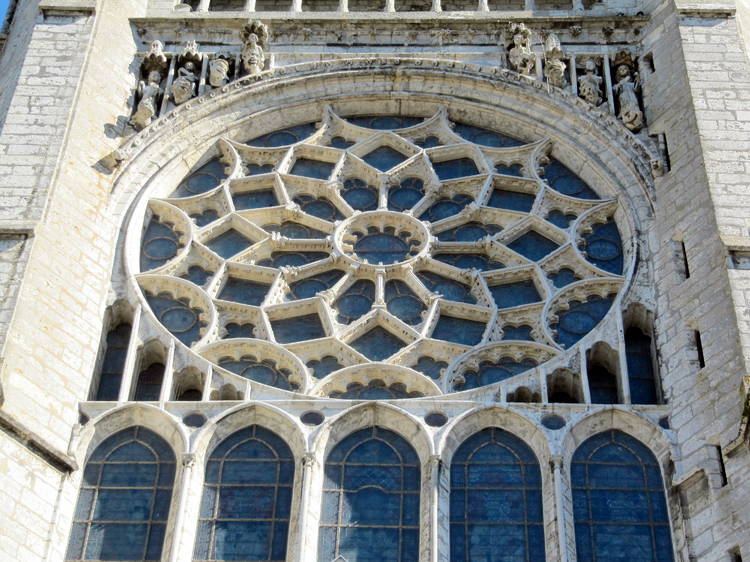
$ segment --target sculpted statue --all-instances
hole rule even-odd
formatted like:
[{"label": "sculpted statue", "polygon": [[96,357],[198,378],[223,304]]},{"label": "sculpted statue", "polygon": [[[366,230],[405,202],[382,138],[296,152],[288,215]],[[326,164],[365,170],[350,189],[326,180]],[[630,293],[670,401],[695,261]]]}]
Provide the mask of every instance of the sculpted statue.
[{"label": "sculpted statue", "polygon": [[260,74],[264,68],[265,64],[265,52],[267,48],[268,36],[267,26],[260,22],[254,21],[245,25],[241,31],[242,47],[241,55],[244,71],[248,74],[252,76]]},{"label": "sculpted statue", "polygon": [[161,73],[157,70],[153,70],[148,73],[147,81],[140,81],[138,89],[138,93],[140,97],[136,110],[130,120],[131,123],[138,131],[148,126],[157,112],[157,98],[161,92],[161,88],[160,84],[162,79]]},{"label": "sculpted statue", "polygon": [[208,76],[209,85],[215,88],[221,87],[227,84],[229,80],[230,63],[226,55],[218,54],[209,61]]},{"label": "sculpted statue", "polygon": [[549,33],[546,38],[545,43],[545,65],[544,70],[548,83],[559,88],[564,88],[567,84],[567,79],[565,73],[567,66],[563,60],[564,54],[559,40],[555,34]]},{"label": "sculpted statue", "polygon": [[141,70],[144,75],[146,75],[153,70],[159,71],[163,75],[167,68],[168,64],[166,55],[163,51],[163,43],[157,39],[151,42],[148,54],[144,58],[141,65]]},{"label": "sculpted statue", "polygon": [[585,61],[585,74],[578,78],[579,96],[596,107],[602,102],[602,94],[601,90],[602,78],[597,75],[597,64],[595,58],[590,58]]},{"label": "sculpted statue", "polygon": [[613,91],[618,97],[620,111],[618,116],[629,130],[636,132],[640,130],[643,124],[643,113],[640,108],[638,100],[637,91],[639,87],[638,77],[637,72],[634,79],[631,75],[631,69],[627,64],[622,64],[617,67],[615,78],[617,83],[613,86]]},{"label": "sculpted statue", "polygon": [[530,75],[534,69],[535,65],[535,56],[531,50],[530,44],[531,40],[531,32],[523,23],[511,25],[511,32],[513,35],[513,45],[509,50],[508,59],[512,69],[524,75]]},{"label": "sculpted statue", "polygon": [[194,72],[195,68],[194,64],[189,61],[178,70],[178,77],[173,81],[172,88],[173,98],[176,105],[180,105],[194,96],[197,78]]}]

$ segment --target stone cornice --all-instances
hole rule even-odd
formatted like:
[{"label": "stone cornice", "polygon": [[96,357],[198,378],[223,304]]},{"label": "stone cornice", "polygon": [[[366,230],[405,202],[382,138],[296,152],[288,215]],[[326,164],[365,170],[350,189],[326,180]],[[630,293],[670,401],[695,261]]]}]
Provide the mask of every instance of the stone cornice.
[{"label": "stone cornice", "polygon": [[96,4],[96,0],[40,0],[39,5],[39,9],[43,14],[54,13],[58,13],[91,14],[95,12]]}]

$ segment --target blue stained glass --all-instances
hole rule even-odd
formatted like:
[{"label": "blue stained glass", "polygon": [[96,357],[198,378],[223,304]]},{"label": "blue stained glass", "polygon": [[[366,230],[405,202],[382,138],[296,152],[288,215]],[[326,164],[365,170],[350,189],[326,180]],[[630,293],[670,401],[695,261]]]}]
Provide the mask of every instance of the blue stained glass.
[{"label": "blue stained glass", "polygon": [[560,162],[551,157],[549,164],[544,169],[544,178],[548,185],[559,192],[569,196],[592,200],[599,199],[598,195],[582,180]]},{"label": "blue stained glass", "polygon": [[519,438],[499,428],[486,428],[466,439],[457,450],[451,463],[450,523],[451,562],[483,560],[488,562],[515,561],[537,562],[545,560],[542,511],[541,474],[538,461],[532,450]]},{"label": "blue stained glass", "polygon": [[325,333],[318,314],[310,314],[303,316],[274,320],[271,323],[276,341],[280,343],[288,343],[325,337]]},{"label": "blue stained glass", "polygon": [[[480,363],[478,371],[467,371],[462,374],[465,380],[457,389],[464,390],[472,389],[499,382],[538,366],[534,359],[525,359],[517,361],[509,357],[503,357],[497,362],[484,361]],[[454,383],[454,387],[459,386]]]},{"label": "blue stained glass", "polygon": [[434,338],[471,346],[480,343],[486,327],[485,323],[441,314],[431,336]]},{"label": "blue stained glass", "polygon": [[474,161],[468,158],[455,159],[439,162],[433,162],[432,167],[440,180],[448,180],[468,176],[477,175],[479,171]]},{"label": "blue stained glass", "polygon": [[188,346],[199,339],[201,329],[206,326],[206,322],[200,319],[201,309],[192,307],[191,308],[187,299],[175,299],[165,294],[155,296],[147,294],[146,299],[157,318],[165,327],[183,343]]},{"label": "blue stained glass", "polygon": [[218,219],[218,212],[213,209],[207,209],[200,213],[194,213],[190,215],[191,219],[195,222],[197,226],[201,227],[206,225]]},{"label": "blue stained glass", "polygon": [[329,146],[340,149],[344,150],[355,144],[355,143],[344,138],[345,137],[337,136],[331,139]]},{"label": "blue stained glass", "polygon": [[499,174],[516,177],[523,177],[523,165],[516,163],[508,165],[502,164],[496,164],[495,169]]},{"label": "blue stained glass", "polygon": [[523,212],[530,212],[535,200],[535,195],[527,193],[508,190],[494,189],[488,202],[488,206],[498,208],[513,210]]},{"label": "blue stained glass", "polygon": [[[352,383],[348,385],[345,392],[333,392],[329,395],[331,398],[364,400],[387,399],[395,399],[414,398],[424,396],[419,392],[409,392],[404,384],[400,383],[394,383],[388,386],[381,380],[376,379],[371,381],[366,385],[359,383]],[[372,469],[368,467],[364,470],[368,476],[372,476]],[[351,477],[351,470],[347,476]]]},{"label": "blue stained glass", "polygon": [[408,158],[400,152],[388,146],[381,146],[361,158],[368,164],[381,171],[386,171],[405,161]]},{"label": "blue stained glass", "polygon": [[447,367],[447,362],[441,361],[437,361],[431,357],[424,356],[419,358],[416,364],[411,367],[412,368],[435,380],[439,379],[443,370]]},{"label": "blue stained glass", "polygon": [[213,272],[207,270],[200,266],[193,265],[188,268],[186,272],[181,275],[180,278],[188,280],[197,285],[202,287],[213,274]]},{"label": "blue stained glass", "polygon": [[334,167],[334,164],[332,163],[304,158],[297,158],[289,173],[293,175],[308,177],[314,179],[326,180],[329,178]]},{"label": "blue stained glass", "polygon": [[209,248],[223,258],[227,259],[247,248],[253,243],[253,241],[233,228],[230,228],[206,243]]},{"label": "blue stained glass", "polygon": [[267,224],[262,227],[269,232],[277,232],[283,236],[293,239],[311,239],[324,238],[328,235],[326,233],[308,226],[292,221],[285,221],[280,224]]},{"label": "blue stained glass", "polygon": [[173,225],[170,223],[161,223],[157,217],[153,216],[144,234],[141,250],[140,263],[140,267],[142,271],[150,270],[165,264],[176,255],[178,251],[182,246],[179,239],[179,234],[172,229]]},{"label": "blue stained glass", "polygon": [[558,272],[547,275],[552,281],[555,287],[560,288],[581,279],[575,273],[574,271],[568,268],[561,268]]},{"label": "blue stained glass", "polygon": [[372,361],[382,361],[394,354],[406,345],[403,341],[382,327],[377,326],[350,343],[353,348]]},{"label": "blue stained glass", "polygon": [[510,340],[533,341],[532,331],[532,327],[528,325],[523,325],[519,326],[503,326],[503,340]]},{"label": "blue stained glass", "polygon": [[286,558],[286,550],[292,486],[294,473],[292,453],[284,441],[271,432],[259,426],[251,426],[242,429],[229,436],[216,447],[209,458],[209,464],[216,465],[216,473],[223,476],[209,484],[208,478],[204,487],[198,535],[196,539],[194,555],[196,560],[271,560],[280,561]]},{"label": "blue stained glass", "polygon": [[433,148],[439,146],[443,144],[438,137],[434,136],[429,136],[423,139],[418,139],[414,140],[414,144],[424,149]]},{"label": "blue stained glass", "polygon": [[289,294],[291,298],[298,299],[302,299],[314,297],[320,292],[330,288],[343,276],[344,272],[340,270],[335,269],[329,270],[322,273],[291,283],[289,287]]},{"label": "blue stained glass", "polygon": [[496,260],[485,254],[479,253],[441,253],[433,256],[434,259],[454,266],[463,269],[476,269],[481,271],[485,271],[504,268],[505,264]]},{"label": "blue stained glass", "polygon": [[533,261],[538,261],[559,247],[557,243],[553,241],[533,230],[530,230],[510,243],[506,244],[510,249]]},{"label": "blue stained glass", "polygon": [[437,236],[439,241],[473,242],[477,241],[486,236],[492,236],[502,230],[501,226],[494,224],[483,224],[475,221],[471,221],[440,233]]},{"label": "blue stained glass", "polygon": [[553,210],[548,213],[546,219],[547,221],[562,229],[566,229],[571,225],[569,224],[577,218],[575,214],[566,214],[561,211],[557,210]]},{"label": "blue stained glass", "polygon": [[256,282],[241,278],[229,277],[218,296],[219,299],[251,305],[258,306],[262,303],[270,287],[270,284]]},{"label": "blue stained glass", "polygon": [[622,250],[622,243],[619,231],[614,221],[610,218],[606,223],[601,223],[593,225],[592,232],[583,235],[585,252],[587,260],[607,272],[618,275],[622,275],[624,260]]},{"label": "blue stained glass", "polygon": [[423,118],[419,117],[383,116],[358,116],[346,118],[349,122],[357,126],[379,130],[390,130],[406,128],[414,126],[422,122]]},{"label": "blue stained glass", "polygon": [[370,311],[375,298],[375,286],[373,282],[369,280],[356,280],[334,303],[334,307],[337,311],[337,321],[348,324]]},{"label": "blue stained glass", "polygon": [[237,210],[261,208],[277,206],[279,204],[274,189],[260,189],[251,191],[237,192],[232,194],[234,205]]},{"label": "blue stained glass", "polygon": [[611,306],[614,297],[610,295],[606,298],[595,296],[589,297],[589,300],[583,302],[577,301],[570,301],[568,310],[557,311],[558,322],[551,325],[551,329],[556,330],[555,340],[564,347],[568,348],[574,344],[597,325],[604,317]]},{"label": "blue stained glass", "polygon": [[637,328],[628,328],[625,334],[626,355],[631,402],[635,404],[657,404],[658,400],[652,354],[651,338]]},{"label": "blue stained glass", "polygon": [[188,197],[204,193],[218,186],[226,176],[225,171],[225,164],[221,163],[218,158],[214,158],[207,163],[190,174],[177,188],[171,195],[173,197]]},{"label": "blue stained glass", "polygon": [[290,373],[286,370],[277,368],[274,361],[270,360],[261,361],[252,356],[244,356],[238,359],[227,357],[220,358],[218,362],[219,366],[226,369],[247,379],[251,380],[286,390],[294,390],[297,385],[289,382],[288,377]]},{"label": "blue stained glass", "polygon": [[474,200],[471,196],[464,194],[458,194],[450,198],[442,198],[438,200],[421,215],[418,219],[434,222],[444,219],[457,214],[464,208]]},{"label": "blue stained glass", "polygon": [[129,323],[121,323],[106,334],[106,346],[96,392],[95,400],[102,400],[113,401],[118,399],[123,370],[132,328]]},{"label": "blue stained glass", "polygon": [[307,365],[313,372],[313,374],[316,378],[320,379],[337,370],[344,368],[343,367],[334,356],[327,355],[318,360],[313,360],[308,362]]},{"label": "blue stained glass", "polygon": [[473,304],[477,302],[475,297],[471,293],[471,288],[465,284],[448,278],[429,271],[420,271],[416,275],[426,287],[430,291],[441,295],[448,300]]},{"label": "blue stained glass", "polygon": [[[171,499],[175,458],[168,444],[153,432],[141,427],[131,427],[107,438],[98,446],[87,463],[84,472],[89,476],[82,481],[66,557],[67,560],[160,560],[165,524]],[[159,471],[163,475],[157,483],[155,476]],[[101,481],[97,479],[96,474],[102,474]]]},{"label": "blue stained glass", "polygon": [[320,529],[319,560],[333,560],[339,556],[353,562],[380,562],[384,561],[413,562],[418,558],[419,493],[420,486],[419,462],[413,449],[404,439],[392,432],[375,427],[355,432],[338,443],[330,453],[325,465],[326,479],[322,510],[323,516]]},{"label": "blue stained glass", "polygon": [[541,301],[542,300],[534,282],[531,280],[526,280],[491,286],[489,288],[497,307],[501,309],[524,305]]},{"label": "blue stained glass", "polygon": [[328,257],[329,253],[319,252],[289,251],[279,251],[277,252],[272,252],[271,257],[257,261],[258,265],[277,268],[284,266],[300,266],[315,262]]},{"label": "blue stained glass", "polygon": [[247,175],[258,175],[272,172],[274,169],[274,164],[269,163],[265,164],[247,163],[245,167],[246,169]]},{"label": "blue stained glass", "polygon": [[[609,430],[591,437],[576,449],[571,465],[572,475],[577,555],[578,561],[609,560],[650,560],[660,562],[671,562],[673,557],[663,486],[657,461],[653,454],[641,443],[619,430]],[[655,475],[646,479],[644,474]]]},{"label": "blue stained glass", "polygon": [[341,191],[342,198],[355,210],[368,211],[377,209],[378,205],[378,190],[372,186],[367,184],[364,180],[357,178],[349,178],[343,181],[343,187]]},{"label": "blue stained glass", "polygon": [[591,401],[595,404],[615,404],[619,402],[618,395],[617,381],[615,375],[611,373],[604,367],[597,365],[589,365],[588,372],[588,379]]},{"label": "blue stained glass", "polygon": [[460,123],[455,123],[454,131],[462,137],[467,140],[474,143],[486,146],[495,147],[511,147],[520,146],[524,144],[523,142],[503,134],[482,128]]},{"label": "blue stained glass", "polygon": [[404,281],[393,280],[386,283],[385,288],[385,301],[389,312],[403,321],[408,324],[413,325],[419,324],[422,320],[422,312],[427,309],[424,304],[409,287]]},{"label": "blue stained glass", "polygon": [[424,183],[420,178],[414,177],[409,177],[400,182],[399,186],[390,188],[388,192],[388,209],[394,211],[404,211],[410,209],[420,201],[424,195]]},{"label": "blue stained glass", "polygon": [[307,123],[272,132],[255,138],[247,142],[247,145],[261,147],[274,147],[290,145],[301,141],[313,134],[316,130],[315,123]]},{"label": "blue stained glass", "polygon": [[240,323],[230,322],[225,325],[226,335],[223,337],[227,339],[232,338],[251,338],[255,337],[254,333],[255,325],[251,323]]},{"label": "blue stained glass", "polygon": [[323,197],[316,198],[312,196],[303,194],[294,198],[293,201],[298,204],[303,211],[311,215],[331,222],[343,219],[341,212],[335,207],[331,201]]},{"label": "blue stained glass", "polygon": [[403,261],[413,252],[411,241],[406,240],[393,234],[378,232],[364,235],[355,242],[354,249],[358,257],[371,264],[383,264],[387,265]]}]

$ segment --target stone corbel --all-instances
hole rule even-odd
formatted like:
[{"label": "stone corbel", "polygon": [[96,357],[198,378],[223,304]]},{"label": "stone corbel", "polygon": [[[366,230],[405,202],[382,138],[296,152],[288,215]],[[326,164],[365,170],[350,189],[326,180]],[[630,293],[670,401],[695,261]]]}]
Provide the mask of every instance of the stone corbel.
[{"label": "stone corbel", "polygon": [[89,15],[95,13],[96,4],[96,0],[40,0],[39,5],[40,12],[45,16],[55,14],[73,15],[76,14]]}]

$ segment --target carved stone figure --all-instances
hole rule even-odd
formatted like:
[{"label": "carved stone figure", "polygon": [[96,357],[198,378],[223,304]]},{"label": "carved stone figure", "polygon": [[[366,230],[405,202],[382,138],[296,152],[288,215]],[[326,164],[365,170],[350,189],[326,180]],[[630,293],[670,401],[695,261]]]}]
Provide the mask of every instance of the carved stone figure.
[{"label": "carved stone figure", "polygon": [[147,80],[139,82],[138,93],[140,97],[137,108],[130,121],[136,130],[140,130],[148,126],[157,112],[157,99],[162,90],[160,85],[162,78],[161,72],[153,70],[148,73]]},{"label": "carved stone figure", "polygon": [[549,84],[563,89],[567,84],[567,78],[565,73],[567,66],[563,59],[564,55],[560,42],[555,34],[549,33],[545,40],[545,75]]},{"label": "carved stone figure", "polygon": [[194,72],[194,65],[192,62],[188,62],[178,70],[178,76],[174,81],[172,85],[172,91],[175,104],[179,105],[185,102],[194,96],[195,92],[195,85],[197,81],[197,78]]},{"label": "carved stone figure", "polygon": [[208,81],[211,87],[218,88],[228,84],[229,78],[230,62],[224,55],[218,54],[209,61],[208,76]]},{"label": "carved stone figure", "polygon": [[615,78],[617,83],[613,86],[613,91],[618,97],[620,111],[618,116],[629,130],[636,132],[640,130],[643,124],[643,113],[640,108],[638,100],[637,91],[639,87],[638,75],[632,76],[630,66],[622,64],[617,67]]},{"label": "carved stone figure", "polygon": [[167,57],[163,50],[163,43],[157,39],[151,42],[148,54],[145,56],[141,66],[142,75],[147,76],[150,71],[157,71],[163,75],[167,68],[168,64]]},{"label": "carved stone figure", "polygon": [[602,102],[602,95],[601,86],[603,79],[597,75],[597,63],[595,59],[590,58],[585,61],[585,74],[578,78],[579,96],[596,107]]},{"label": "carved stone figure", "polygon": [[511,25],[511,32],[513,35],[513,45],[509,50],[508,59],[512,69],[524,75],[530,75],[534,69],[535,65],[535,56],[531,50],[530,44],[531,40],[531,32],[523,23]]},{"label": "carved stone figure", "polygon": [[267,48],[268,36],[267,26],[260,22],[254,21],[245,25],[241,31],[242,47],[241,55],[244,71],[248,74],[252,76],[260,74],[264,68],[265,62],[265,53]]}]

